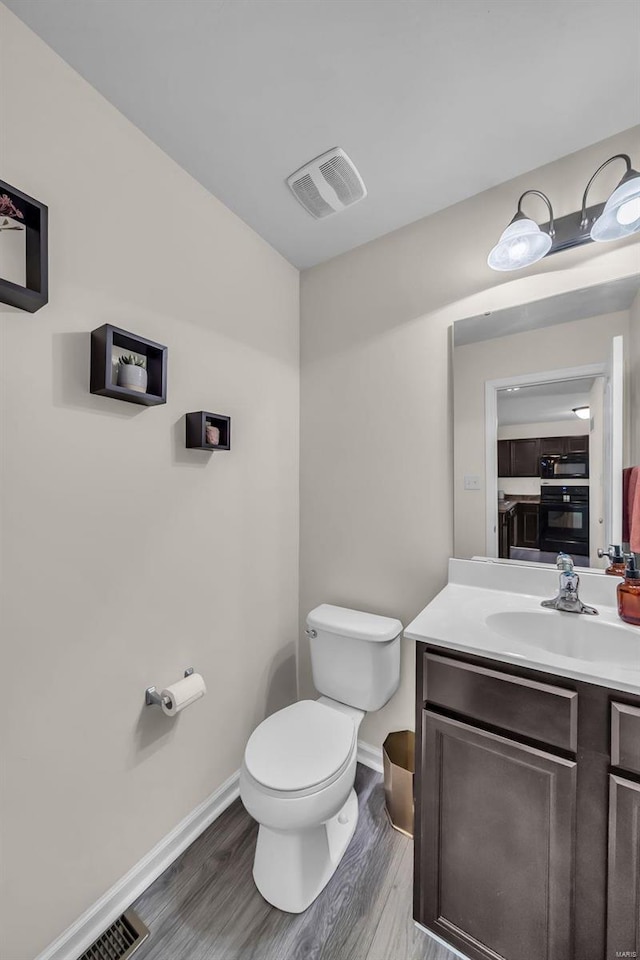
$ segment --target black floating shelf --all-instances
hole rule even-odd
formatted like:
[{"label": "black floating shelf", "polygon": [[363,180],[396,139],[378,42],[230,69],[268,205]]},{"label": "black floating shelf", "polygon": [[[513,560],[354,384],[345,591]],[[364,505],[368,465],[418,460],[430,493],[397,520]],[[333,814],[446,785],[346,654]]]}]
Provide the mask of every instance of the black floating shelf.
[{"label": "black floating shelf", "polygon": [[25,271],[26,285],[22,286],[0,276],[0,301],[33,314],[48,302],[48,207],[0,179],[0,195],[7,195],[23,216],[22,220],[16,221],[26,230],[25,247]]},{"label": "black floating shelf", "polygon": [[[227,416],[209,413],[204,411],[199,411],[185,414],[186,428],[186,448],[210,451],[219,450],[231,450],[231,418]],[[217,428],[219,432],[219,443],[207,443],[207,426]]]},{"label": "black floating shelf", "polygon": [[[166,403],[167,389],[167,347],[108,324],[91,332],[91,366],[90,389],[91,393],[141,405],[150,406]],[[114,348],[139,354],[146,358],[146,367],[148,380],[147,391],[143,393],[121,386],[114,382]]]}]

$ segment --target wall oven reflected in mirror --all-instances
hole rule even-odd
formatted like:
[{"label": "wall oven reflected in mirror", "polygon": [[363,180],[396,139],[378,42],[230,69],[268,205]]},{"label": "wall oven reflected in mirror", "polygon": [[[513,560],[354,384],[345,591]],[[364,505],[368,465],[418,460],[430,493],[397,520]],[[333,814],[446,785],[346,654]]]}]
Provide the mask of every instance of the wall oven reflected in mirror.
[{"label": "wall oven reflected in mirror", "polygon": [[609,563],[598,555],[612,543],[623,544],[624,512],[623,469],[640,463],[640,274],[514,307],[460,320],[453,325],[455,554],[459,557],[485,556],[513,562],[555,563],[558,552],[570,552],[577,565],[602,569]]}]

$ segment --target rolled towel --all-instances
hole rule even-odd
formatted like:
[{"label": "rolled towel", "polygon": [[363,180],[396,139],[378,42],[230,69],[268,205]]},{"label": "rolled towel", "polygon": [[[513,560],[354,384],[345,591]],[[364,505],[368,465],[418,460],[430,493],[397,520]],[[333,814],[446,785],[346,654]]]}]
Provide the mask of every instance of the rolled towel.
[{"label": "rolled towel", "polygon": [[631,551],[635,553],[640,553],[640,467],[633,467],[629,478],[628,499],[629,543]]},{"label": "rolled towel", "polygon": [[630,539],[630,508],[629,487],[633,468],[629,467],[623,469],[622,494],[623,525],[622,534],[622,543],[629,543]]}]

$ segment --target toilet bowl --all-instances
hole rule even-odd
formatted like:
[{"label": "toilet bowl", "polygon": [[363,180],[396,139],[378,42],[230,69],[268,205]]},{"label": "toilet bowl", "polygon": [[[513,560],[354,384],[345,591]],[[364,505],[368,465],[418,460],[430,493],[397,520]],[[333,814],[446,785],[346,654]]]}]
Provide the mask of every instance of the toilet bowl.
[{"label": "toilet bowl", "polygon": [[[356,769],[358,729],[366,711],[384,705],[399,684],[399,637],[402,627],[399,621],[322,604],[307,617],[315,685],[323,695],[317,700],[302,700],[273,714],[259,725],[247,742],[240,777],[240,795],[245,808],[259,824],[253,873],[257,888],[267,901],[284,912],[301,913],[312,903],[333,875],[353,836],[358,821],[358,805],[354,787]],[[342,699],[332,699],[331,693],[337,691]]]},{"label": "toilet bowl", "polygon": [[249,741],[241,770],[240,788],[242,800],[248,812],[260,824],[253,873],[255,883],[263,897],[276,908],[293,913],[303,912],[323,889],[335,870],[354,833],[358,817],[357,799],[353,788],[356,774],[357,731],[364,713],[355,709],[346,714],[344,706],[322,698],[318,701],[301,701],[276,713],[257,728]]}]

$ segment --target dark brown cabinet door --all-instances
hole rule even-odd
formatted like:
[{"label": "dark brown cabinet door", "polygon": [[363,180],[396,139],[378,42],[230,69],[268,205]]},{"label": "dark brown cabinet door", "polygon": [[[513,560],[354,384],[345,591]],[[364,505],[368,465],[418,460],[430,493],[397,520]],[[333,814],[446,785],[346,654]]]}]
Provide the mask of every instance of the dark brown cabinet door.
[{"label": "dark brown cabinet door", "polygon": [[589,435],[582,435],[578,436],[552,437],[540,438],[540,456],[555,455],[565,455],[581,453],[585,454],[589,452]]},{"label": "dark brown cabinet door", "polygon": [[589,435],[584,435],[582,436],[574,436],[566,438],[567,444],[567,454],[575,454],[580,453],[587,454],[589,451]]},{"label": "dark brown cabinet door", "polygon": [[428,711],[422,710],[422,771],[420,818],[420,921],[473,960],[566,960],[572,956],[573,914],[572,891],[575,847],[576,763]]},{"label": "dark brown cabinet door", "polygon": [[538,438],[530,439],[514,440],[510,441],[511,449],[511,477],[538,477],[539,473],[540,443]]},{"label": "dark brown cabinet door", "polygon": [[511,476],[511,441],[506,440],[498,441],[498,477],[507,478]]},{"label": "dark brown cabinet door", "polygon": [[502,558],[510,558],[510,550],[514,540],[514,523],[515,507],[507,511],[499,513],[499,556]]},{"label": "dark brown cabinet door", "polygon": [[498,476],[506,478],[513,477],[539,477],[539,460],[541,456],[580,454],[589,454],[589,439],[588,435],[581,436],[504,440],[498,441]]},{"label": "dark brown cabinet door", "polygon": [[607,937],[607,960],[615,960],[620,957],[631,957],[640,956],[640,784],[615,775],[610,775],[609,839]]},{"label": "dark brown cabinet door", "polygon": [[515,523],[515,546],[535,549],[539,549],[539,508],[538,504],[530,503],[519,503],[517,507]]},{"label": "dark brown cabinet door", "polygon": [[551,438],[540,438],[540,456],[555,455],[564,455],[568,452],[567,437],[555,437]]}]

